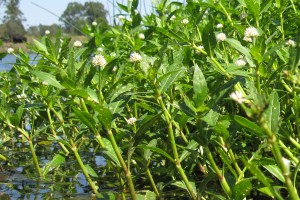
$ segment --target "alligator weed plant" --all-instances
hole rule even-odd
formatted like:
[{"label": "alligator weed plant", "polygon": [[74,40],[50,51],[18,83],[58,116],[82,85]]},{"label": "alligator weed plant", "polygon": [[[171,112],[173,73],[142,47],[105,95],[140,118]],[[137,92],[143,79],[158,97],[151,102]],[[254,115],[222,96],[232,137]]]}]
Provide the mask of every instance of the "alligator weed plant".
[{"label": "alligator weed plant", "polygon": [[[300,142],[300,83],[299,79],[300,37],[300,1],[266,0],[217,0],[188,0],[183,4],[179,2],[164,0],[153,2],[154,13],[142,16],[138,9],[138,0],[134,0],[125,5],[117,4],[122,13],[116,16],[116,24],[106,30],[94,22],[83,30],[90,38],[88,42],[70,44],[70,40],[58,34],[54,42],[47,35],[36,41],[31,49],[40,57],[35,64],[30,64],[28,55],[19,50],[15,55],[18,59],[12,70],[1,73],[1,108],[0,112],[1,126],[1,148],[20,139],[29,149],[36,175],[43,179],[50,178],[53,173],[64,169],[66,159],[75,161],[78,172],[82,173],[89,185],[90,191],[99,198],[122,199],[257,199],[262,198],[299,200]],[[41,145],[57,145],[57,151],[50,152],[51,160],[44,164],[35,150]],[[90,150],[105,157],[105,165],[100,168],[83,157],[83,153]],[[107,174],[112,174],[117,181],[109,185],[102,185],[103,179],[107,179]],[[1,163],[12,164],[8,155],[0,153]]]}]

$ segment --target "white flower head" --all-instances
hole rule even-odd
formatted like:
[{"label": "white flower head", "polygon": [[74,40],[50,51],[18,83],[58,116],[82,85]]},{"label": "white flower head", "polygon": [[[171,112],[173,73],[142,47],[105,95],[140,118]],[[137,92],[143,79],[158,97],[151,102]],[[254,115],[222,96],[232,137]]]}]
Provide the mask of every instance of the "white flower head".
[{"label": "white flower head", "polygon": [[174,21],[176,18],[175,14],[174,16],[173,14],[170,18],[170,21]]},{"label": "white flower head", "polygon": [[250,37],[246,37],[246,36],[242,39],[247,42],[252,42],[252,38]]},{"label": "white flower head", "polygon": [[[200,45],[197,47],[202,50],[204,50],[204,46]],[[196,53],[199,54],[201,53],[201,51],[197,49],[196,48]]]},{"label": "white flower head", "polygon": [[187,19],[183,19],[181,22],[182,24],[187,25],[189,22],[189,20]]},{"label": "white flower head", "polygon": [[220,24],[220,23],[216,25],[217,30],[218,29],[222,29],[223,28],[223,24]]},{"label": "white flower head", "polygon": [[93,21],[92,24],[92,26],[97,26],[97,22],[95,21]]},{"label": "white flower head", "polygon": [[290,165],[291,161],[283,157],[282,158],[283,162],[286,169],[286,173],[288,173],[283,175],[288,175],[290,172]]},{"label": "white flower head", "polygon": [[220,34],[219,32],[216,36],[217,41],[220,42],[225,41],[227,37],[226,36],[225,34],[221,32]]},{"label": "white flower head", "polygon": [[106,60],[103,55],[99,54],[97,56],[96,54],[93,58],[92,63],[96,68],[96,66],[100,66],[102,68],[107,64]]},{"label": "white flower head", "polygon": [[248,27],[247,29],[246,27],[245,33],[246,34],[244,34],[246,38],[254,38],[259,36],[258,30],[254,27]]},{"label": "white flower head", "polygon": [[134,11],[135,15],[139,14],[139,12],[136,8]]},{"label": "white flower head", "polygon": [[12,48],[8,48],[7,51],[8,54],[12,54],[14,51],[14,49]]},{"label": "white flower head", "polygon": [[50,33],[49,29],[48,31],[47,29],[45,32],[45,35],[49,35]]},{"label": "white flower head", "polygon": [[142,33],[141,33],[137,36],[141,39],[144,40],[145,39],[145,35]]},{"label": "white flower head", "polygon": [[126,120],[129,125],[132,125],[138,120],[134,117],[130,117],[132,118],[126,119]]},{"label": "white flower head", "polygon": [[132,18],[128,18],[127,20],[128,22],[132,22]]},{"label": "white flower head", "polygon": [[130,59],[129,57],[130,61],[131,62],[138,62],[142,60],[142,57],[139,53],[133,52],[130,54]]},{"label": "white flower head", "polygon": [[113,72],[117,71],[117,67],[115,65],[112,70]]},{"label": "white flower head", "polygon": [[230,95],[230,98],[240,104],[241,104],[247,100],[243,97],[243,96],[242,92],[238,91],[234,91],[236,92],[232,92]]},{"label": "white flower head", "polygon": [[125,19],[125,16],[123,15],[118,15],[118,19],[120,20]]},{"label": "white flower head", "polygon": [[77,40],[78,41],[75,41],[73,45],[75,46],[73,47],[81,47],[82,45],[82,43],[81,42]]},{"label": "white flower head", "polygon": [[285,43],[285,44],[290,47],[296,47],[296,42],[294,40],[290,39]]},{"label": "white flower head", "polygon": [[103,48],[101,47],[100,47],[96,49],[98,50],[96,51],[103,52]]},{"label": "white flower head", "polygon": [[243,59],[239,59],[235,61],[235,64],[240,67],[242,67],[246,65],[246,63]]}]

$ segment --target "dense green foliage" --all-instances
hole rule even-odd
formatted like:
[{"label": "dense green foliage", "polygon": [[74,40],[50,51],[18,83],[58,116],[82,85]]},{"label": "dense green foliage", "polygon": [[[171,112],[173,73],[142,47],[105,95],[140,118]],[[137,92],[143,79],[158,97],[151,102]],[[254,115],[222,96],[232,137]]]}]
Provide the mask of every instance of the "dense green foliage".
[{"label": "dense green foliage", "polygon": [[[104,34],[101,25],[91,24],[84,31],[91,37],[88,43],[81,45],[78,41],[70,45],[70,39],[58,35],[54,43],[46,35],[31,48],[40,56],[36,64],[31,64],[29,56],[21,52],[17,55],[17,62],[11,71],[2,73],[0,83],[1,98],[0,117],[0,148],[5,147],[9,140],[23,141],[30,149],[37,176],[47,177],[64,166],[66,158],[75,160],[94,193],[99,197],[115,199],[118,195],[122,200],[130,195],[132,199],[186,199],[188,195],[192,199],[253,199],[270,198],[299,200],[300,132],[299,116],[300,112],[299,73],[300,44],[298,22],[293,22],[290,27],[285,24],[285,19],[299,18],[300,10],[295,1],[265,0],[212,1],[187,0],[185,4],[164,0],[154,6],[157,12],[143,17],[137,12],[138,0],[133,0],[128,6],[118,5],[127,14],[117,16],[121,26],[108,28]],[[60,144],[60,152],[51,152],[53,160],[45,164],[41,163],[34,149],[45,144],[45,139],[48,144]],[[83,159],[81,154],[88,149],[101,153],[106,159],[105,172]],[[117,191],[103,192],[101,182],[110,171],[119,181]],[[0,159],[8,161],[7,155],[0,155]]]}]

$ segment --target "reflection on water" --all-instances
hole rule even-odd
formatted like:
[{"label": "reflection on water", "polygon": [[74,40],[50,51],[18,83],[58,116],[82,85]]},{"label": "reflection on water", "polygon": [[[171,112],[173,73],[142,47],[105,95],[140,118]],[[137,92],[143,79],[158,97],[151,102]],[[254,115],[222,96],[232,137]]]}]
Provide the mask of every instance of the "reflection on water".
[{"label": "reflection on water", "polygon": [[[45,199],[95,199],[95,197],[91,194],[91,190],[77,163],[73,158],[66,157],[66,160],[59,167],[54,169],[42,179],[38,178],[34,167],[32,163],[31,155],[25,144],[18,145],[14,144],[14,148],[8,147],[7,146],[1,149],[2,154],[10,158],[10,163],[0,161],[0,200],[12,199],[10,200],[19,199],[36,199],[40,200]],[[97,154],[89,151],[87,152],[83,151],[81,153],[83,161],[93,167],[98,174],[102,171],[106,164],[105,160],[101,153]],[[40,162],[43,166],[51,160],[54,153],[59,153],[59,147],[55,145],[51,145],[51,147],[42,147],[44,148],[37,147],[36,152],[39,156]],[[105,177],[100,178],[105,180],[98,180],[102,187],[108,188],[107,184],[111,183],[112,179]]]},{"label": "reflection on water", "polygon": [[[15,56],[11,54],[7,54],[1,61],[0,59],[0,72],[3,71],[9,71],[11,69],[13,65],[16,61],[16,57]],[[30,57],[32,63],[29,64],[34,64],[38,59],[38,58],[37,54],[29,54],[29,58]]]}]

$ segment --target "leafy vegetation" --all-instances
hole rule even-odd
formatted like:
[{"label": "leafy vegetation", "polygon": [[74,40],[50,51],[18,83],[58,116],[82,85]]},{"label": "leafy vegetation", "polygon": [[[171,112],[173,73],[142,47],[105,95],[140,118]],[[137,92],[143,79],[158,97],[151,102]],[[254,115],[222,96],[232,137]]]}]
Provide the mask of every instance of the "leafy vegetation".
[{"label": "leafy vegetation", "polygon": [[[285,18],[299,17],[300,7],[293,1],[267,0],[211,1],[187,0],[186,4],[164,0],[154,5],[156,12],[143,17],[137,10],[139,1],[134,0],[127,5],[118,5],[126,14],[117,16],[121,26],[109,27],[104,34],[99,24],[92,24],[85,30],[90,39],[87,43],[76,42],[70,45],[70,39],[57,34],[56,42],[45,36],[31,48],[40,57],[36,63],[31,64],[29,56],[21,51],[16,55],[17,61],[12,70],[1,74],[1,102],[0,113],[2,146],[8,145],[8,141],[21,141],[30,151],[36,175],[43,179],[64,168],[66,158],[74,160],[90,185],[90,190],[100,198],[163,199],[237,199],[252,198],[299,199],[299,130],[299,61],[300,55],[299,27],[296,21],[290,26],[284,23]],[[90,148],[94,153],[100,152],[106,159],[105,168],[100,173],[98,167],[87,162],[82,155]],[[47,144],[59,145],[59,151],[51,152],[52,160],[44,165],[34,149]],[[106,174],[112,174],[120,182],[109,192],[101,192],[101,179],[107,178]],[[9,156],[0,154],[0,159],[9,163]]]}]

